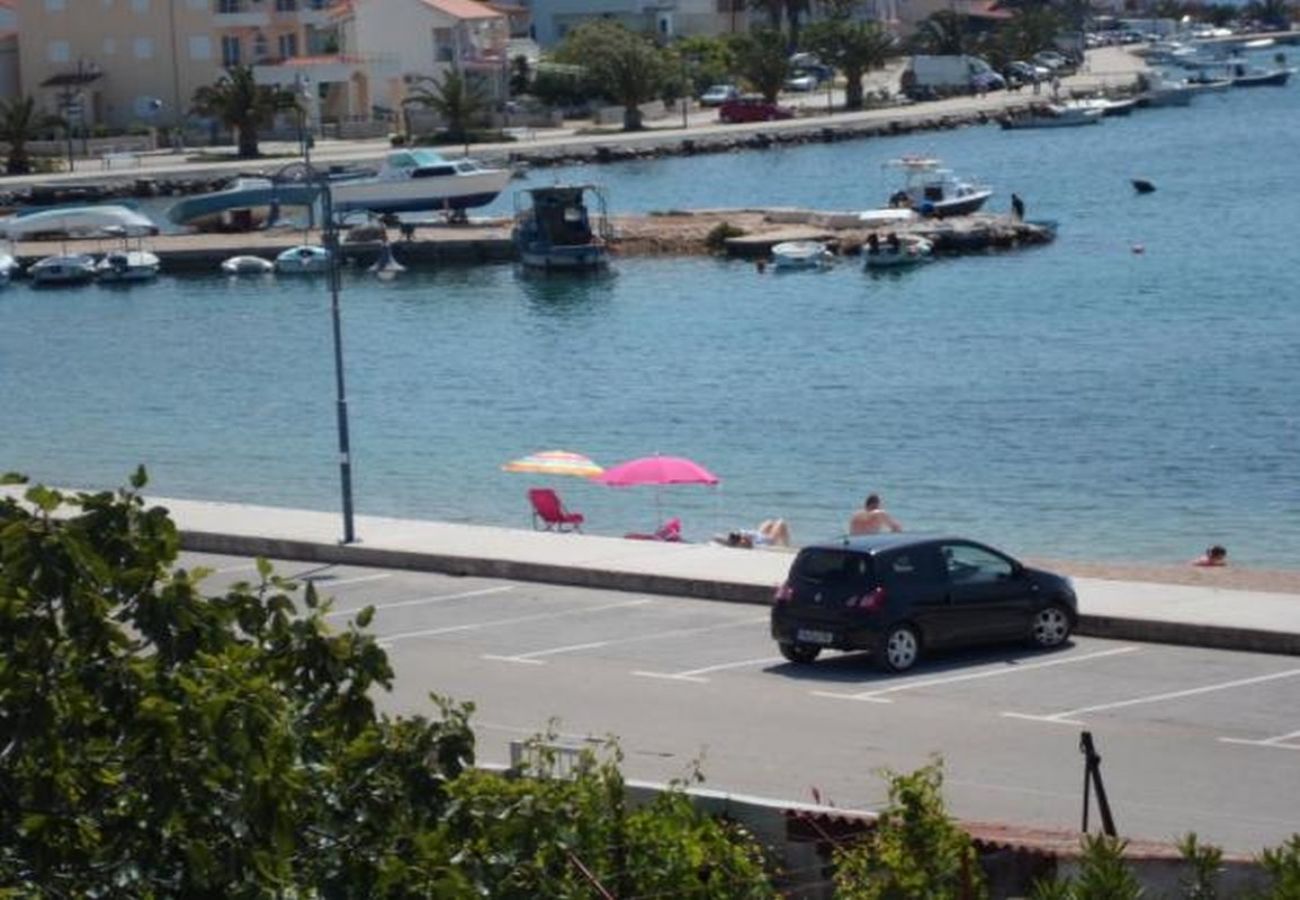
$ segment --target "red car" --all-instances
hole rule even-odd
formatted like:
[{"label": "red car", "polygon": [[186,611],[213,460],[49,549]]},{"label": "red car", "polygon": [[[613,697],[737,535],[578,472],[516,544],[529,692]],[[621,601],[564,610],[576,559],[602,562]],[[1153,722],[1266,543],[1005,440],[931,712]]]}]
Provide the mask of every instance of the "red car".
[{"label": "red car", "polygon": [[719,120],[724,123],[736,123],[780,120],[794,118],[795,110],[768,102],[760,96],[743,96],[724,102],[719,108]]}]

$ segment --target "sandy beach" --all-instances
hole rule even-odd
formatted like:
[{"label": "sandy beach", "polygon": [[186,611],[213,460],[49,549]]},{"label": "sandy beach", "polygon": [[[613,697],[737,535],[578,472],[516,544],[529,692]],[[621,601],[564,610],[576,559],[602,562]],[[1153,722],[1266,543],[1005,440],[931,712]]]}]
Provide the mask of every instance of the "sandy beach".
[{"label": "sandy beach", "polygon": [[1123,581],[1136,581],[1279,593],[1300,594],[1300,571],[1247,568],[1234,567],[1230,561],[1227,566],[1216,568],[1194,566],[1189,563],[1179,566],[1130,563],[1101,563],[1039,559],[1030,559],[1028,563],[1077,577]]}]

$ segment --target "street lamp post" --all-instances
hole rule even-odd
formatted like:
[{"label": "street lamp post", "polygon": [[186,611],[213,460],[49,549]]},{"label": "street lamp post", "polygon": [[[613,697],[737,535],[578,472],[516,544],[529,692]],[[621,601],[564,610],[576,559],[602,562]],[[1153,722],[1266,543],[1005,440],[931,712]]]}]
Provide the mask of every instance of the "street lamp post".
[{"label": "street lamp post", "polygon": [[[322,239],[327,255],[327,271],[331,300],[331,315],[336,395],[336,419],[338,438],[343,522],[343,545],[355,542],[348,413],[343,360],[340,297],[340,275],[338,263],[338,236],[332,203],[332,192],[325,171],[316,176],[310,161],[310,141],[303,140],[302,148],[307,181],[319,180],[322,214]],[[298,85],[299,98],[305,105],[306,87],[301,81]]]}]

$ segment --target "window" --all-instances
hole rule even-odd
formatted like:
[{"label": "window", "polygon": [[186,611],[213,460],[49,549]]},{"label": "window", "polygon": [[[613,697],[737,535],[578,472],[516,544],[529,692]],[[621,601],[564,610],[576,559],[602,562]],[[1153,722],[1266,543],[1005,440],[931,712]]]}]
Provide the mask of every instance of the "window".
[{"label": "window", "polygon": [[70,46],[68,41],[62,40],[50,41],[47,47],[47,59],[49,62],[62,63],[70,61]]},{"label": "window", "polygon": [[433,32],[434,62],[451,62],[455,60],[455,44],[452,28],[434,28]]},{"label": "window", "polygon": [[944,580],[937,562],[938,557],[933,546],[922,546],[901,551],[882,561],[884,574],[883,578],[890,587],[930,583]]},{"label": "window", "polygon": [[717,0],[716,10],[720,13],[729,13],[740,12],[744,10],[744,0]]},{"label": "window", "polygon": [[218,0],[217,12],[223,14],[235,14],[243,12],[243,0]]},{"label": "window", "polygon": [[137,37],[132,41],[133,54],[136,59],[144,60],[151,59],[154,54],[153,39],[146,37]]},{"label": "window", "polygon": [[1013,565],[1008,559],[983,548],[965,544],[949,544],[943,546],[943,554],[950,579],[953,583],[972,584],[980,584],[991,583],[1010,579],[1013,573]]},{"label": "window", "polygon": [[210,60],[213,56],[213,50],[211,38],[206,35],[195,35],[188,38],[189,56],[191,60]]},{"label": "window", "polygon": [[237,36],[228,35],[221,37],[222,57],[222,66],[228,68],[234,66],[239,65],[241,61],[241,54],[240,41]]},{"label": "window", "polygon": [[858,553],[829,550],[814,550],[803,552],[797,562],[797,574],[800,578],[829,585],[838,584],[865,578],[869,571],[869,558]]},{"label": "window", "polygon": [[286,59],[297,56],[297,35],[294,33],[279,34],[278,43],[279,56]]},{"label": "window", "polygon": [[259,61],[265,59],[268,55],[268,42],[266,37],[261,31],[257,31],[254,36],[252,52],[255,61]]},{"label": "window", "polygon": [[296,11],[298,7],[297,0],[276,0],[276,10],[282,12],[287,12]]}]

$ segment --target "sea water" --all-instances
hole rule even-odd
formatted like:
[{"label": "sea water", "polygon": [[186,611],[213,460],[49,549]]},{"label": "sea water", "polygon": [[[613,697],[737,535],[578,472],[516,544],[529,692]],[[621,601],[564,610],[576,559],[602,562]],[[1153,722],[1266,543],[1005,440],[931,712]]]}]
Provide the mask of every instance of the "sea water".
[{"label": "sea water", "polygon": [[[1300,92],[1292,85],[1201,97],[1188,109],[1149,110],[1084,129],[1003,132],[991,126],[900,137],[532,173],[523,186],[578,179],[604,182],[616,212],[755,205],[845,210],[878,207],[897,185],[883,163],[902,154],[928,153],[997,189],[988,209],[1006,212],[1013,190],[1027,202],[1027,217],[1057,220],[1060,236],[1048,247],[940,260],[907,273],[867,274],[852,257],[823,272],[759,274],[750,263],[707,258],[621,258],[601,277],[548,276],[501,264],[411,271],[388,283],[352,270],[342,277],[343,343],[357,511],[527,528],[526,489],[543,480],[500,471],[503,463],[533,451],[563,447],[608,464],[655,453],[688,456],[715,471],[721,485],[613,489],[574,479],[549,481],[597,534],[650,530],[665,516],[682,516],[690,540],[780,515],[800,542],[837,535],[867,492],[877,491],[908,529],[964,533],[1029,556],[1126,561],[1182,562],[1217,541],[1241,564],[1295,568],[1300,547],[1300,199],[1296,195]],[[144,462],[155,494],[333,510],[340,508],[335,389],[327,283],[315,278],[228,279],[214,274],[130,287],[37,290],[20,281],[0,293],[0,365],[6,402],[0,437],[0,467],[59,485],[114,487]],[[1153,181],[1157,192],[1139,197],[1129,183],[1135,176]]]}]

